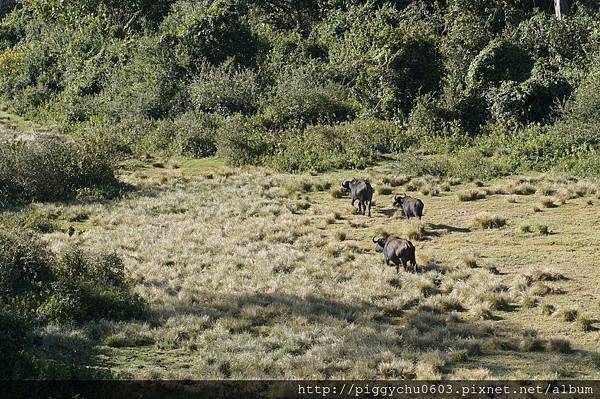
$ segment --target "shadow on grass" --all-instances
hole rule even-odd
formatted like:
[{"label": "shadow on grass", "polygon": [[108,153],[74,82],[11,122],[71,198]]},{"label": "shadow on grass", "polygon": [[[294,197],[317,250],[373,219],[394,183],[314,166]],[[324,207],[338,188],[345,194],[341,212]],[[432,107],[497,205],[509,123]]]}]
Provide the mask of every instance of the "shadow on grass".
[{"label": "shadow on grass", "polygon": [[448,233],[470,233],[472,230],[468,228],[456,227],[443,224],[429,224],[429,227],[434,230],[445,230],[447,234]]},{"label": "shadow on grass", "polygon": [[[453,368],[479,358],[506,352],[518,357],[527,352],[544,351],[546,340],[540,339],[542,348],[526,345],[526,339],[537,339],[537,334],[534,330],[501,324],[488,320],[477,320],[457,312],[436,310],[427,307],[421,308],[418,302],[400,304],[380,304],[368,302],[345,303],[329,298],[313,295],[302,297],[290,294],[268,293],[244,293],[214,295],[210,301],[204,302],[199,298],[198,304],[180,303],[155,316],[165,321],[171,317],[187,315],[206,316],[228,329],[230,335],[247,334],[257,340],[257,345],[268,336],[271,327],[289,325],[291,330],[304,329],[309,336],[311,331],[333,331],[337,344],[349,348],[355,353],[377,353],[390,352],[401,358],[412,359],[416,364],[426,352],[437,352],[444,358],[450,372]],[[317,339],[307,345],[305,352],[315,345],[322,347],[330,345]],[[546,353],[549,357],[568,357],[569,353]],[[302,352],[293,356],[302,356]]]}]

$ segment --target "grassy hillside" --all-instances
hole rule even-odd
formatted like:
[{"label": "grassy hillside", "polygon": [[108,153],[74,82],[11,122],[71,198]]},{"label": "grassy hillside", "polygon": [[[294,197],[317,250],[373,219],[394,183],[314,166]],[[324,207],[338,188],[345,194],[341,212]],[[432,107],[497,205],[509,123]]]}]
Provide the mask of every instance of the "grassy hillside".
[{"label": "grassy hillside", "polygon": [[[597,275],[600,181],[600,9],[596,0],[572,0],[567,17],[557,20],[551,11],[552,1],[490,0],[357,1],[353,0],[170,0],[157,3],[149,0],[8,0],[0,5],[0,354],[0,378],[174,378],[600,378],[600,300]],[[391,234],[409,238],[416,246],[420,272],[396,274],[374,250],[373,237]],[[373,218],[358,216],[338,189],[342,179],[368,177],[376,189]],[[392,206],[393,194],[406,192],[425,200],[425,216],[422,222],[403,219]]]},{"label": "grassy hillside", "polygon": [[[142,321],[119,322],[95,321],[52,331],[59,336],[84,335],[95,342],[94,367],[125,378],[263,378],[599,378],[600,298],[596,289],[597,228],[600,201],[597,183],[557,179],[543,175],[509,178],[476,183],[397,175],[401,160],[388,160],[364,171],[339,171],[313,176],[282,175],[258,168],[229,168],[216,159],[129,161],[120,176],[135,189],[119,200],[95,203],[35,204],[30,211],[49,216],[57,228],[43,237],[57,253],[74,243],[93,252],[117,252],[125,262],[127,279],[150,306],[149,316]],[[410,237],[417,246],[418,275],[383,267],[382,255],[375,253],[371,238],[384,232]],[[349,198],[338,198],[337,190],[340,180],[353,176],[371,178],[377,190],[372,218],[354,214]],[[413,194],[426,201],[423,223],[402,219],[392,207],[392,192]],[[501,228],[484,229],[479,224],[489,213],[507,221]],[[475,189],[481,199],[461,202]],[[65,233],[70,225],[77,231],[71,238]]]}]

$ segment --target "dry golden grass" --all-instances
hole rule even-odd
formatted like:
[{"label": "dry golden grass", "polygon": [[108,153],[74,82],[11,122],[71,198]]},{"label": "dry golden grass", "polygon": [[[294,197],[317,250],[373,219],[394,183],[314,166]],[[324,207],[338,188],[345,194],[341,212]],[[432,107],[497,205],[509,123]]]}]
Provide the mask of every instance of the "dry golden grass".
[{"label": "dry golden grass", "polygon": [[469,201],[473,201],[485,198],[486,194],[483,192],[476,190],[470,190],[462,192],[461,192],[457,194],[459,202],[460,201],[465,202]]},{"label": "dry golden grass", "polygon": [[[274,173],[260,168],[229,168],[211,159],[166,162],[163,168],[145,168],[121,177],[138,189],[113,202],[36,205],[45,212],[58,213],[57,223],[70,223],[83,234],[70,237],[60,229],[43,236],[57,252],[74,242],[104,252],[116,251],[125,261],[128,278],[135,283],[136,292],[150,303],[151,314],[148,320],[123,323],[99,322],[82,327],[78,333],[99,337],[98,362],[121,378],[360,378],[538,378],[554,375],[548,364],[556,363],[576,378],[600,378],[600,373],[591,360],[600,347],[594,320],[600,319],[595,263],[599,256],[597,223],[600,207],[585,207],[586,197],[575,199],[554,210],[535,213],[531,210],[541,196],[530,194],[509,205],[501,194],[488,195],[485,201],[459,201],[455,192],[426,197],[424,222],[395,218],[390,199],[376,195],[371,218],[355,214],[348,196],[337,196],[337,185],[325,185],[351,177],[356,171],[339,171],[317,176],[298,176]],[[374,252],[373,236],[402,235],[413,228],[424,238],[415,242],[420,273],[413,274],[383,266],[383,255]],[[552,225],[553,235],[517,234],[514,229],[472,229],[473,219],[483,211],[496,227],[495,213],[520,225]],[[588,332],[546,314],[571,307],[585,310],[589,323]],[[405,178],[391,181],[398,164],[392,163],[372,167],[363,174],[392,187],[410,182]],[[464,254],[474,254],[478,268],[456,267]],[[415,190],[442,182],[419,178],[413,181]],[[457,181],[444,182],[460,193],[470,187]],[[521,186],[547,184],[532,180],[513,183]],[[572,183],[551,182],[559,190]],[[508,182],[500,179],[492,184],[505,188]],[[77,213],[88,217],[68,222]],[[568,342],[551,338],[561,336]]]}]

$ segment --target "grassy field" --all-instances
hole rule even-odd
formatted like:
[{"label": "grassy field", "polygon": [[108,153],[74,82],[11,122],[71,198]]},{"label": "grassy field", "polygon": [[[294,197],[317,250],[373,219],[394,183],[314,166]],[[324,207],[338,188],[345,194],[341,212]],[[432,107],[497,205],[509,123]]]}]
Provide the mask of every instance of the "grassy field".
[{"label": "grassy field", "polygon": [[[52,344],[67,350],[85,337],[92,349],[89,366],[117,378],[520,378],[600,378],[600,293],[598,289],[600,195],[598,183],[555,179],[548,176],[512,177],[495,181],[464,183],[460,181],[397,175],[401,160],[390,159],[364,171],[340,171],[314,176],[281,175],[261,168],[229,168],[214,158],[166,160],[148,157],[123,164],[120,178],[132,188],[118,200],[33,205],[30,211],[51,218],[56,228],[43,236],[57,252],[78,241],[86,248],[122,255],[137,292],[150,303],[151,313],[147,320],[123,323],[100,321],[77,327],[51,327]],[[375,253],[371,238],[388,233],[410,238],[416,246],[420,273],[396,273],[393,267],[384,267],[382,254]],[[342,179],[369,177],[375,188],[373,218],[355,214],[348,197],[341,197],[338,189]],[[404,219],[392,206],[393,194],[406,192],[423,199],[426,211],[422,222]],[[66,233],[72,225],[76,233],[71,237]]]}]

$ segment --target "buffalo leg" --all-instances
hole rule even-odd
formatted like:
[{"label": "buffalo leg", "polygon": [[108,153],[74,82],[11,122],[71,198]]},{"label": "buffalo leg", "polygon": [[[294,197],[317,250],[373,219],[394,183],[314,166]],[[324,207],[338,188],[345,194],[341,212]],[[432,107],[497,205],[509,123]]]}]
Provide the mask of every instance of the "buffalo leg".
[{"label": "buffalo leg", "polygon": [[401,260],[402,265],[404,269],[404,270],[408,272],[409,271],[407,266],[408,266],[406,261],[405,260]]},{"label": "buffalo leg", "polygon": [[371,201],[369,201],[368,206],[368,216],[371,217]]}]

